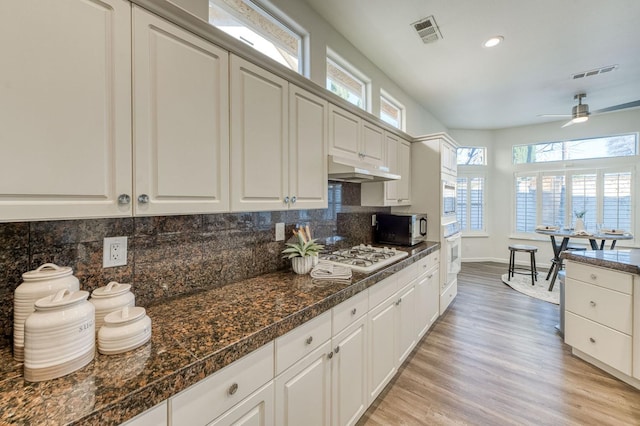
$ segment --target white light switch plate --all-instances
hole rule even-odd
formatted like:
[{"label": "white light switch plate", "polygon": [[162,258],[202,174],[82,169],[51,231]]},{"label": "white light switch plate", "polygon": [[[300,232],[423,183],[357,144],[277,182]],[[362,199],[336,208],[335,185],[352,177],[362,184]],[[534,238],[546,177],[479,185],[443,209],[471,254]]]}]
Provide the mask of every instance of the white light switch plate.
[{"label": "white light switch plate", "polygon": [[127,263],[127,236],[122,237],[108,237],[104,238],[103,249],[103,268],[121,266],[125,266]]}]

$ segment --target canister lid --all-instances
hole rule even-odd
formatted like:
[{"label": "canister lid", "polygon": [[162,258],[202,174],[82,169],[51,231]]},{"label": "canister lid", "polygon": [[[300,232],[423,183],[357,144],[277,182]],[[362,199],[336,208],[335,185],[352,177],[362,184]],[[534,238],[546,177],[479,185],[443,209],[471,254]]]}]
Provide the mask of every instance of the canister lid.
[{"label": "canister lid", "polygon": [[91,298],[106,298],[118,296],[129,292],[131,288],[131,284],[122,284],[114,281],[110,281],[106,286],[100,287],[94,290],[91,294]]},{"label": "canister lid", "polygon": [[105,325],[109,325],[118,326],[133,322],[145,316],[146,312],[145,308],[137,306],[133,307],[125,306],[125,307],[116,311],[112,312],[108,314],[104,317],[104,321]]},{"label": "canister lid", "polygon": [[67,289],[61,289],[56,293],[37,300],[35,303],[35,308],[43,310],[65,307],[87,300],[90,292],[84,291],[74,291],[72,292]]},{"label": "canister lid", "polygon": [[22,276],[25,281],[29,281],[46,280],[68,276],[72,274],[72,268],[67,266],[62,267],[52,263],[46,263],[34,270],[23,273]]}]

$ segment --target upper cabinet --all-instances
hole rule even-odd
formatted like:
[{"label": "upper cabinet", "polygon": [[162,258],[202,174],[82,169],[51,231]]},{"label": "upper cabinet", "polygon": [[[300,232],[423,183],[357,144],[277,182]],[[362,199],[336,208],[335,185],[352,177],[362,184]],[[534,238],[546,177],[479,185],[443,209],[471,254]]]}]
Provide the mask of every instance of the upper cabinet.
[{"label": "upper cabinet", "polygon": [[397,186],[397,205],[411,205],[411,143],[402,139],[398,145],[398,174],[402,175],[399,181],[394,182]]},{"label": "upper cabinet", "polygon": [[364,206],[406,206],[411,205],[411,173],[410,156],[411,144],[391,133],[385,131],[386,161],[391,173],[400,175],[402,179],[383,182],[362,183],[361,188],[361,204]]},{"label": "upper cabinet", "polygon": [[130,2],[123,0],[45,2],[8,0],[0,2],[0,49],[3,59],[0,75],[0,141],[2,148],[0,159],[0,221],[7,221],[131,215],[131,71]]},{"label": "upper cabinet", "polygon": [[362,161],[377,167],[385,166],[385,131],[381,128],[362,119],[354,114],[334,105],[329,105],[329,154],[358,161]]},{"label": "upper cabinet", "polygon": [[135,157],[134,211],[136,215],[148,215],[220,212],[229,210],[229,141],[228,52],[139,8],[134,6],[133,40],[134,50],[133,84],[134,90],[134,147]]},{"label": "upper cabinet", "polygon": [[443,139],[441,142],[441,164],[442,172],[453,175],[457,175],[457,147],[454,145]]}]

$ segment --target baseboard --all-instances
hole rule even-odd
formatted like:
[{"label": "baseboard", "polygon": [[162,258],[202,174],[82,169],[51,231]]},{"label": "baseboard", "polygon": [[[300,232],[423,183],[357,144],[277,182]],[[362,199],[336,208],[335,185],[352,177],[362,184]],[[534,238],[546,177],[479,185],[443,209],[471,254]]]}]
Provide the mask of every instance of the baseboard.
[{"label": "baseboard", "polygon": [[[505,258],[499,258],[488,257],[484,258],[462,258],[461,261],[463,263],[491,262],[502,263],[508,265],[509,260]],[[536,258],[536,266],[540,269],[548,269],[551,267],[551,263],[539,263]],[[516,260],[516,265],[529,266],[528,258],[526,261]]]}]

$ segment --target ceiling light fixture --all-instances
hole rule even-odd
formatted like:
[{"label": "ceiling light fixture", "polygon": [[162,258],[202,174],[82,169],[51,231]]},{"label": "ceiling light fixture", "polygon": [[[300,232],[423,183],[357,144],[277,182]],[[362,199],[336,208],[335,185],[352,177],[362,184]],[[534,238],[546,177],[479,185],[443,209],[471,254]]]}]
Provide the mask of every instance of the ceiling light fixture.
[{"label": "ceiling light fixture", "polygon": [[488,48],[490,47],[494,47],[501,43],[504,39],[504,37],[502,36],[494,36],[487,40],[483,43],[483,46]]}]

